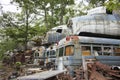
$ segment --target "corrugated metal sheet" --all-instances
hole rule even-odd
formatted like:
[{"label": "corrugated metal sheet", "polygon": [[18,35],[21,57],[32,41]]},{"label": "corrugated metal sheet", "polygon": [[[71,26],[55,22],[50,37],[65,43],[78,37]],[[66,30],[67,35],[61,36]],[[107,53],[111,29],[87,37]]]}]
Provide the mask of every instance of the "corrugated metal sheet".
[{"label": "corrugated metal sheet", "polygon": [[92,14],[94,15],[89,15],[81,16],[73,18],[72,19],[73,25],[72,26],[73,30],[73,34],[79,34],[81,32],[85,32],[98,33],[103,34],[116,35],[120,35],[120,16],[118,15],[104,14]]},{"label": "corrugated metal sheet", "polygon": [[55,27],[51,29],[51,30],[47,32],[46,37],[46,39],[48,43],[54,43],[59,41],[63,38],[66,37],[66,36],[71,34],[70,29],[68,29],[67,25],[61,25],[56,27]]},{"label": "corrugated metal sheet", "polygon": [[62,73],[66,71],[64,70],[56,70],[52,71],[46,71],[38,73],[36,73],[32,75],[25,76],[21,77],[18,77],[17,80],[44,80],[57,75]]},{"label": "corrugated metal sheet", "polygon": [[60,41],[61,39],[65,37],[66,36],[60,33],[55,32],[57,33],[52,33],[48,34],[48,43],[52,43]]}]

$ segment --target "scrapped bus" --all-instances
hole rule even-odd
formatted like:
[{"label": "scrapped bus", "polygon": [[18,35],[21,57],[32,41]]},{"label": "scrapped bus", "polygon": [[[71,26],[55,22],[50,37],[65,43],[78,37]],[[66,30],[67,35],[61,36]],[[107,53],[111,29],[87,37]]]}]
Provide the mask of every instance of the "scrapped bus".
[{"label": "scrapped bus", "polygon": [[48,48],[47,48],[44,54],[45,59],[45,63],[47,63],[51,62],[55,63],[56,57],[56,47],[54,46],[51,47],[51,46]]},{"label": "scrapped bus", "polygon": [[57,51],[57,61],[58,69],[61,70],[65,68],[65,67],[69,67],[72,71],[73,70],[76,68],[81,66],[82,64],[83,57],[87,59],[92,58],[93,58],[101,62],[102,63],[110,65],[115,65],[120,66],[120,40],[116,39],[100,38],[93,37],[79,36],[67,36],[67,37],[59,41],[58,47],[56,53]]},{"label": "scrapped bus", "polygon": [[48,43],[55,43],[59,41],[65,37],[71,34],[71,32],[69,28],[68,29],[67,25],[59,25],[61,26],[57,26],[48,31],[46,35],[45,41]]},{"label": "scrapped bus", "polygon": [[[114,35],[114,38],[118,38],[120,37],[116,37],[120,35],[120,15],[114,14],[107,13],[109,12],[107,11],[106,7],[101,6],[103,7],[101,7],[94,8],[90,10],[89,10],[87,15],[79,16],[71,18],[68,22],[67,27],[72,30],[73,35],[83,35],[101,37],[101,35],[104,35],[106,37],[112,37],[112,39]],[[98,34],[100,35],[97,35]]]}]

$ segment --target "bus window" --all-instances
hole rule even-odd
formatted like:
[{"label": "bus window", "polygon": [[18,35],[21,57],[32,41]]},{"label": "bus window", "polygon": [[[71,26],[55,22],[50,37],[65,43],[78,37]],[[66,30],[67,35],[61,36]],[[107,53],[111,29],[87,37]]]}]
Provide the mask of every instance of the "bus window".
[{"label": "bus window", "polygon": [[39,53],[35,53],[35,57],[39,57]]},{"label": "bus window", "polygon": [[46,52],[46,57],[50,56],[49,55],[49,51]]},{"label": "bus window", "polygon": [[34,53],[34,57],[36,58],[39,57],[39,51],[37,49]]},{"label": "bus window", "polygon": [[112,53],[113,52],[111,48],[109,47],[104,47],[103,50],[103,55],[110,56]]},{"label": "bus window", "polygon": [[74,54],[74,46],[66,46],[65,49],[65,56],[70,56]]},{"label": "bus window", "polygon": [[59,57],[63,56],[63,47],[59,49]]},{"label": "bus window", "polygon": [[58,53],[59,50],[57,48],[55,53],[58,58],[59,51]]},{"label": "bus window", "polygon": [[51,50],[50,53],[50,55],[55,55],[55,50]]},{"label": "bus window", "polygon": [[95,46],[93,46],[93,54],[96,56],[102,55],[102,51],[101,47]]},{"label": "bus window", "polygon": [[90,46],[83,46],[81,47],[82,49],[82,54],[83,56],[87,56],[91,55],[91,53],[90,49],[91,51]]},{"label": "bus window", "polygon": [[114,55],[116,56],[120,56],[120,48],[114,48]]}]

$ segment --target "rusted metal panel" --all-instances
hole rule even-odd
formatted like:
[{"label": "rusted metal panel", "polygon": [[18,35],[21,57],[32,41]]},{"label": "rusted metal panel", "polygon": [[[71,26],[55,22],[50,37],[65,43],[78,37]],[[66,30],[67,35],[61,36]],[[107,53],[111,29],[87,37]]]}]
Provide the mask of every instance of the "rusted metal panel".
[{"label": "rusted metal panel", "polygon": [[99,63],[101,62],[96,61],[95,63],[91,63],[86,66],[88,66],[89,76],[90,74],[89,79],[90,80],[94,80],[92,79],[99,80],[108,80],[108,77],[113,79],[116,80],[120,79],[120,73],[119,75],[120,71],[112,70],[111,71],[111,66],[109,66],[105,64]]}]

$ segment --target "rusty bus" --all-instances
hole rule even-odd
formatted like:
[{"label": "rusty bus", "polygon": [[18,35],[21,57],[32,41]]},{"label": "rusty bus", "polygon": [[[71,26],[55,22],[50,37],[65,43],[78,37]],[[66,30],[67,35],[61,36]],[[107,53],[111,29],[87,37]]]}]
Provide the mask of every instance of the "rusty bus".
[{"label": "rusty bus", "polygon": [[88,58],[93,58],[101,62],[102,63],[109,65],[116,65],[120,66],[120,40],[116,39],[100,38],[93,37],[79,36],[67,36],[67,37],[59,41],[58,47],[56,53],[57,51],[57,57],[58,69],[61,70],[62,70],[67,67],[71,69],[71,70],[75,70],[74,69],[81,66],[82,65],[83,57],[87,59],[87,58],[90,59]]}]

